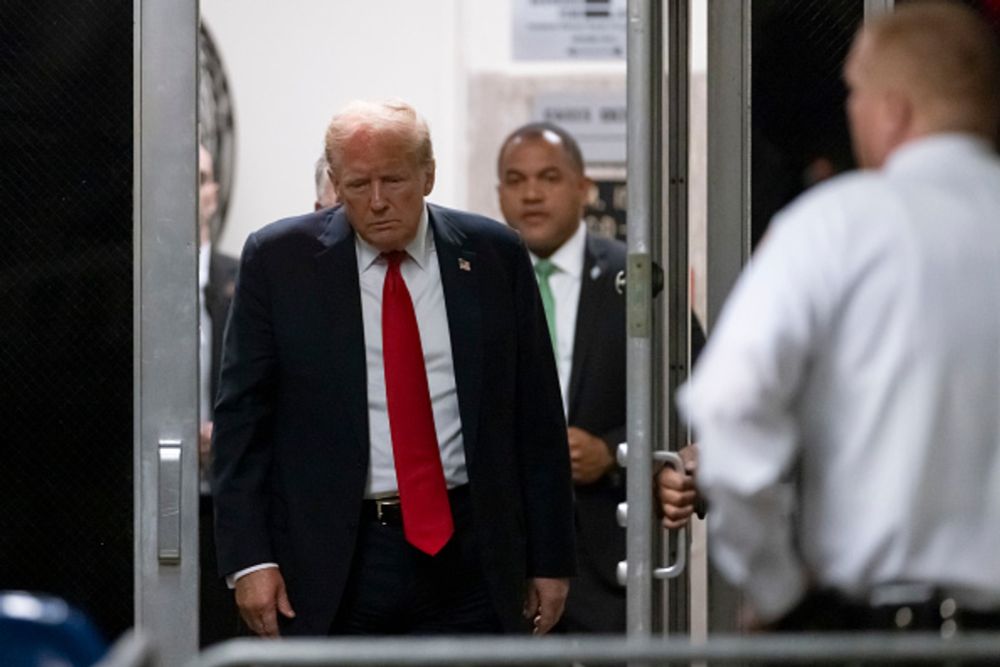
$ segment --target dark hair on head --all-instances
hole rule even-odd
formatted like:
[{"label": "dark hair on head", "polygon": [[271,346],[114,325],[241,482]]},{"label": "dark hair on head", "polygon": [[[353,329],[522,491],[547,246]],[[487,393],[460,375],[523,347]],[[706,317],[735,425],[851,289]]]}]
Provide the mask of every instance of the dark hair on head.
[{"label": "dark hair on head", "polygon": [[551,122],[533,122],[521,126],[509,134],[502,144],[497,159],[497,174],[501,176],[501,165],[503,156],[509,145],[517,141],[540,139],[552,139],[548,134],[555,135],[561,145],[564,152],[574,167],[580,174],[584,174],[584,162],[581,150],[575,138],[563,128]]}]

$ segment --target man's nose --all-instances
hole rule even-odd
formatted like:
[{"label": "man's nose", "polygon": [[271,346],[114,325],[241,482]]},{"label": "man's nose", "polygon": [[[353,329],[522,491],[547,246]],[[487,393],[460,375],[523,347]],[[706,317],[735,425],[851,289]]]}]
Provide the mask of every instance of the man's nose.
[{"label": "man's nose", "polygon": [[381,183],[375,181],[372,186],[371,198],[370,205],[373,210],[382,210],[387,207],[388,203],[384,196],[384,192]]},{"label": "man's nose", "polygon": [[523,193],[523,197],[525,201],[540,201],[544,196],[542,188],[539,187],[539,183],[534,180],[527,180]]}]

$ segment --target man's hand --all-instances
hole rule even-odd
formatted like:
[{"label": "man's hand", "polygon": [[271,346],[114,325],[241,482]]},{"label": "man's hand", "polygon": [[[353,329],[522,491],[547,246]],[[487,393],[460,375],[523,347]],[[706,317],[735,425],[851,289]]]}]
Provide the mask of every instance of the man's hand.
[{"label": "man's hand", "polygon": [[523,612],[526,619],[533,621],[534,628],[533,634],[539,635],[546,634],[558,621],[563,613],[569,589],[569,580],[564,578],[540,578],[530,578]]},{"label": "man's hand", "polygon": [[262,637],[279,637],[276,611],[288,618],[294,618],[295,614],[288,599],[283,578],[278,568],[269,567],[241,576],[235,583],[235,594],[236,602],[243,620],[253,632]]},{"label": "man's hand", "polygon": [[601,478],[614,464],[614,460],[604,440],[582,429],[575,427],[568,427],[568,438],[570,453],[572,477],[575,484],[590,484]]},{"label": "man's hand", "polygon": [[678,472],[668,465],[662,468],[656,478],[656,490],[661,512],[663,525],[669,529],[679,529],[688,524],[693,513],[698,496],[695,486],[695,475],[697,468],[697,445],[689,445],[678,452],[684,464],[685,473]]},{"label": "man's hand", "polygon": [[213,422],[208,421],[200,423],[199,436],[199,460],[200,470],[208,473],[211,460],[211,442],[213,430]]}]

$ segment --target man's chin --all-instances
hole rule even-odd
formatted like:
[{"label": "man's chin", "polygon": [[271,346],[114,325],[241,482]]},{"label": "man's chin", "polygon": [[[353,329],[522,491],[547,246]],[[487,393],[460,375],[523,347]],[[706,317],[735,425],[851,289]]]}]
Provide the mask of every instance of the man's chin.
[{"label": "man's chin", "polygon": [[397,250],[403,250],[412,240],[412,235],[406,235],[403,230],[397,227],[377,229],[369,228],[362,237],[366,241],[380,252],[389,252]]}]

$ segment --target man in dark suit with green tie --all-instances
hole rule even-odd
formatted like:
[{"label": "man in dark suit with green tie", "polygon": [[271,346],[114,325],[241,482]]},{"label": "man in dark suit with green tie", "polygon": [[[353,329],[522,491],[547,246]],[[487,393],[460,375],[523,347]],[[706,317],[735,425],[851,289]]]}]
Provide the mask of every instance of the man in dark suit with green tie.
[{"label": "man in dark suit with green tie", "polygon": [[566,632],[620,633],[625,631],[625,595],[615,576],[616,565],[625,556],[624,531],[616,522],[616,507],[624,498],[624,479],[615,464],[614,450],[625,437],[626,408],[625,303],[613,284],[617,273],[625,268],[626,245],[588,232],[582,218],[591,183],[585,175],[583,157],[575,139],[561,127],[550,123],[532,123],[514,130],[503,143],[498,158],[498,194],[505,219],[519,232],[529,250],[545,308],[552,347],[555,351],[568,427],[567,434],[576,499],[576,523],[579,572],[568,599],[566,612],[558,628]]}]

